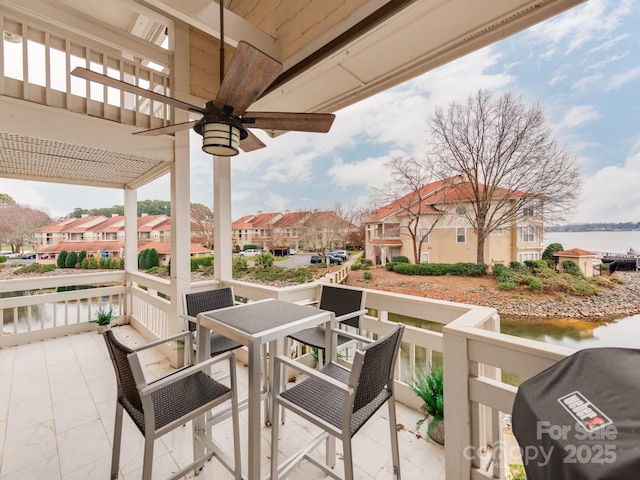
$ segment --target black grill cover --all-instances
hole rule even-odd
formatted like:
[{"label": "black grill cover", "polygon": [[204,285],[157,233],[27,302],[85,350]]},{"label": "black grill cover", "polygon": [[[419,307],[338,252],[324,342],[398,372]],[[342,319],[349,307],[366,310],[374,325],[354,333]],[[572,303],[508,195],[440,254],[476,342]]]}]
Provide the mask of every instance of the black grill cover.
[{"label": "black grill cover", "polygon": [[520,385],[514,404],[512,422],[514,434],[520,446],[528,480],[593,480],[613,480],[640,479],[640,350],[620,348],[595,348],[578,351]]}]

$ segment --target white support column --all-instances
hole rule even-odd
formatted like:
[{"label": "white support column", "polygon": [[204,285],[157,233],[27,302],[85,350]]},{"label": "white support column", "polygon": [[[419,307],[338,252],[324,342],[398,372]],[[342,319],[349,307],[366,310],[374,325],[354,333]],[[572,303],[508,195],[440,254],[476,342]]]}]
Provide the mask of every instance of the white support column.
[{"label": "white support column", "polygon": [[213,171],[214,180],[213,197],[214,215],[214,274],[216,279],[223,281],[232,279],[232,260],[231,195],[231,184],[230,157],[223,157],[213,156],[214,173]]},{"label": "white support column", "polygon": [[[124,189],[124,217],[125,219],[124,232],[125,278],[127,290],[131,285],[131,280],[128,273],[137,271],[138,265],[137,261],[138,257],[137,246],[137,189]],[[124,315],[128,318],[132,310],[131,299],[131,295],[125,295],[126,301]]]},{"label": "white support column", "polygon": [[[171,283],[171,304],[169,329],[172,333],[184,330],[184,322],[181,318],[182,310],[182,296],[190,290],[190,247],[191,243],[190,220],[190,153],[189,130],[175,133],[174,154],[174,163],[171,170],[171,265],[170,279]],[[170,48],[181,53],[173,56],[172,77],[172,82],[175,92],[189,92],[189,26],[181,22],[177,22],[170,38],[173,42]],[[175,108],[173,122],[177,123],[189,121],[189,113]]]},{"label": "white support column", "polygon": [[175,151],[176,159],[171,170],[171,261],[170,265],[171,297],[170,320],[169,329],[172,334],[184,330],[184,324],[180,316],[182,308],[182,296],[189,291],[190,287],[190,200],[190,173],[189,150],[189,132],[177,132],[175,136]]}]

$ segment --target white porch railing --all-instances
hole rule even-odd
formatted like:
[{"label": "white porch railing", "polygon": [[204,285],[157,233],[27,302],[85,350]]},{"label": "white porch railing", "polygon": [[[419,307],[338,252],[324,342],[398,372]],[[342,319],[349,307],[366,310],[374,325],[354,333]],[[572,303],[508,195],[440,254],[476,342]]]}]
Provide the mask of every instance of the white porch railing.
[{"label": "white porch railing", "polygon": [[[169,70],[172,56],[170,51],[151,45],[138,46],[145,49],[146,58],[154,58],[154,64],[140,60],[141,56],[121,51],[56,28],[52,24],[42,25],[37,20],[22,16],[14,12],[0,12],[0,30],[5,41],[0,41],[0,94],[49,106],[61,108],[143,128],[153,128],[168,125],[170,110],[167,105],[115,89],[76,78],[69,73],[76,67],[82,67],[138,86],[170,97]],[[6,63],[5,58],[12,60]]]},{"label": "white porch railing", "polygon": [[111,273],[96,273],[10,280],[0,281],[0,325],[2,329],[0,340],[0,347],[6,347],[89,330],[97,328],[91,321],[97,309],[102,307],[113,308],[117,316],[126,315],[124,300],[125,289],[124,284],[124,271],[115,271]]},{"label": "white porch railing", "polygon": [[[363,329],[373,335],[385,334],[393,325],[388,319],[391,313],[444,324],[443,334],[407,325],[403,339],[403,358],[396,373],[397,400],[418,410],[422,403],[405,382],[413,378],[416,369],[431,361],[433,352],[442,352],[445,366],[446,479],[505,479],[502,436],[503,413],[511,413],[516,388],[501,381],[501,370],[507,370],[529,377],[570,354],[571,350],[498,333],[499,319],[494,309],[366,289],[366,306],[370,313],[364,317]],[[91,329],[91,311],[102,305],[117,306],[120,313],[147,338],[159,338],[169,334],[180,320],[171,316],[170,281],[141,273],[99,273],[5,281],[0,282],[0,294],[11,295],[0,299],[0,320],[3,330],[0,348]],[[282,288],[271,287],[239,281],[211,282],[192,284],[191,291],[233,286],[236,295],[252,300],[274,298],[294,302],[305,302],[319,299],[320,283],[311,283]],[[78,286],[91,284],[110,284],[99,288],[56,292],[57,287]],[[22,323],[12,321],[21,316]],[[53,310],[45,305],[57,305]]]}]

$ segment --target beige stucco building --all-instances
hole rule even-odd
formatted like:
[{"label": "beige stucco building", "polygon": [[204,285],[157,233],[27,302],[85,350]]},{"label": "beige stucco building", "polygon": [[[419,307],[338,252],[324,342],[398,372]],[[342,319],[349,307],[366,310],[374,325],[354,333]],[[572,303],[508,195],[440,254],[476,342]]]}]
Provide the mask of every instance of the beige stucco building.
[{"label": "beige stucco building", "polygon": [[[419,263],[437,263],[476,262],[478,239],[471,221],[473,209],[473,202],[468,183],[456,176],[423,186],[418,196],[408,195],[378,209],[365,222],[366,238],[365,255],[379,264],[385,264],[396,256],[405,256],[414,264],[414,241],[409,229],[410,222],[418,222],[416,238],[421,239]],[[526,202],[522,200],[526,195],[522,192],[510,192],[498,189],[496,196],[512,195],[516,203],[523,204],[516,218],[501,228],[496,228],[484,242],[484,259],[487,264],[507,264],[512,261],[538,260],[541,256],[543,224],[536,199]],[[500,197],[504,205],[504,197]]]}]

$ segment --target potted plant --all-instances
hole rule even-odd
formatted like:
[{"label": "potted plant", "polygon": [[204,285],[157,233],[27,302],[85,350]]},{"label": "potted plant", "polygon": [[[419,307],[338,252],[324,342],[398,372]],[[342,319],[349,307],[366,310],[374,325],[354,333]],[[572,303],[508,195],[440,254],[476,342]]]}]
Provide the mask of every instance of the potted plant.
[{"label": "potted plant", "polygon": [[409,385],[412,389],[423,401],[422,410],[426,417],[417,422],[416,428],[420,428],[423,423],[428,419],[427,434],[431,439],[444,446],[444,400],[443,377],[443,366],[434,369],[431,365],[428,372],[421,370],[417,371],[415,382]]},{"label": "potted plant", "polygon": [[113,308],[106,309],[101,307],[95,313],[95,318],[90,322],[97,323],[99,332],[102,333],[108,328],[113,320],[115,320],[115,317]]}]

